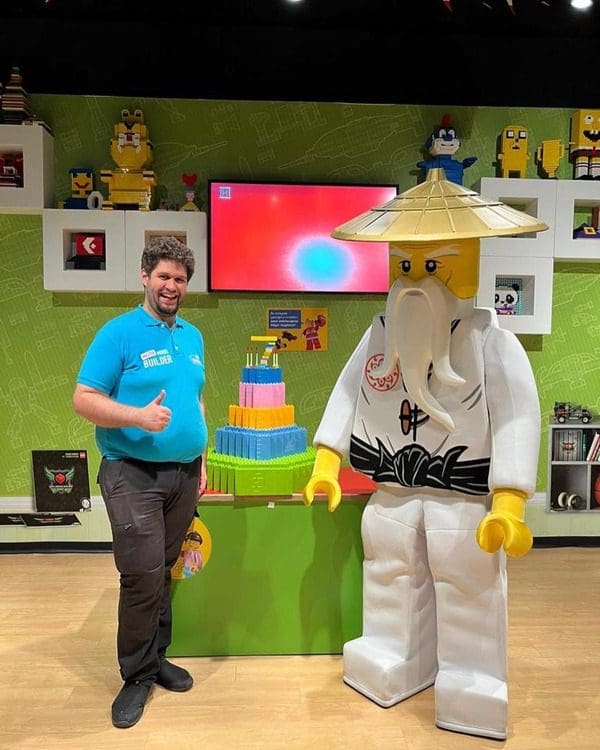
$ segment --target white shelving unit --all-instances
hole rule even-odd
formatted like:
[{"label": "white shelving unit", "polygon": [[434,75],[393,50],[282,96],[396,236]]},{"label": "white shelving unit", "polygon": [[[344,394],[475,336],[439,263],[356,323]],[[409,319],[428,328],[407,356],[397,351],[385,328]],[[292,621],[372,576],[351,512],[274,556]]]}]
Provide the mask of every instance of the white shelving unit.
[{"label": "white shelving unit", "polygon": [[[42,223],[43,245],[44,289],[52,291],[125,291],[125,212],[120,211],[51,209],[45,209],[43,213]],[[90,270],[69,268],[70,260],[74,254],[73,238],[77,234],[103,234],[106,260],[104,269]]]},{"label": "white shelving unit", "polygon": [[595,434],[600,431],[600,422],[595,421],[587,424],[572,421],[561,424],[553,422],[549,425],[548,438],[548,461],[547,510],[564,513],[589,511],[600,512],[600,461],[592,462],[585,460]]},{"label": "white shelving unit", "polygon": [[477,298],[477,306],[494,308],[496,288],[514,281],[519,285],[519,302],[518,313],[513,315],[498,315],[499,326],[518,334],[546,334],[551,332],[552,306],[553,258],[480,256],[480,277]]},{"label": "white shelving unit", "polygon": [[583,221],[592,222],[592,214],[600,210],[600,180],[559,180],[557,184],[555,245],[554,256],[556,260],[569,261],[600,261],[600,233],[583,238],[573,238],[573,231]]},{"label": "white shelving unit", "polygon": [[54,205],[54,138],[42,125],[36,124],[0,124],[0,155],[19,155],[23,160],[23,187],[7,186],[0,186],[0,213],[19,213],[40,214],[43,209]]},{"label": "white shelving unit", "polygon": [[[124,292],[129,291],[140,292],[142,288],[140,277],[140,261],[143,248],[152,237],[163,235],[173,235],[180,239],[195,253],[196,269],[189,287],[190,292],[203,293],[207,291],[206,252],[206,213],[199,212],[79,210],[47,209],[43,211],[43,235],[44,289],[53,291],[99,292],[103,291]],[[105,248],[105,267],[92,270],[86,269],[74,269],[71,259],[74,255],[74,238],[76,234],[102,234]]]},{"label": "white shelving unit", "polygon": [[149,212],[127,211],[125,219],[125,240],[126,254],[125,287],[128,291],[141,291],[140,268],[140,260],[143,249],[154,236],[173,235],[193,251],[195,260],[195,272],[188,286],[188,293],[206,293],[208,289],[207,284],[207,248],[206,244],[207,232],[206,214],[202,212],[172,211],[153,211]]},{"label": "white shelving unit", "polygon": [[514,283],[518,286],[519,304],[514,315],[498,315],[499,326],[520,334],[546,334],[551,332],[553,269],[555,246],[555,217],[557,198],[557,180],[506,178],[483,178],[472,187],[483,197],[489,200],[498,200],[545,222],[550,229],[540,232],[516,236],[486,238],[481,241],[480,276],[477,304],[483,307],[494,307],[496,288]]},{"label": "white shelving unit", "polygon": [[544,231],[511,237],[495,237],[482,239],[481,252],[483,256],[506,257],[535,257],[550,258],[554,257],[555,233],[555,217],[558,180],[503,178],[481,178],[473,188],[483,197],[489,200],[497,200],[540,220],[547,224],[549,229]]}]

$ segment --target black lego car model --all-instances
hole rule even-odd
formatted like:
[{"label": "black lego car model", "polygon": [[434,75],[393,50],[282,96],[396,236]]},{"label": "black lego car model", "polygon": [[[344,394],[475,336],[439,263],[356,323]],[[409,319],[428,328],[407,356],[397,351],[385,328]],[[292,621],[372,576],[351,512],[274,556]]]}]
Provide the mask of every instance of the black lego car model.
[{"label": "black lego car model", "polygon": [[570,402],[555,402],[554,409],[554,420],[560,423],[564,423],[567,421],[580,421],[585,424],[589,423],[592,419],[592,414],[587,408],[580,405],[575,405]]}]

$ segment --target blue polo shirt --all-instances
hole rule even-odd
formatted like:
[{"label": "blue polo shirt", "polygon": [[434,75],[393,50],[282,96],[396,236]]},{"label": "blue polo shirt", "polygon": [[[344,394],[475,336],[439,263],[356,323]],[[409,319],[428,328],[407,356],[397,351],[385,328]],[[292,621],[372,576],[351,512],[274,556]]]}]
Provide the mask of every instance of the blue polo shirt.
[{"label": "blue polo shirt", "polygon": [[140,306],[113,319],[100,328],[86,353],[77,377],[77,382],[106,394],[119,403],[140,407],[147,406],[163,389],[167,392],[162,404],[173,411],[169,425],[162,432],[147,432],[136,427],[116,428],[96,427],[96,441],[101,454],[107,459],[133,458],[148,461],[164,461],[191,462],[204,451],[207,441],[207,428],[200,406],[200,399],[205,381],[204,346],[200,330],[177,316],[173,328],[149,314]]}]

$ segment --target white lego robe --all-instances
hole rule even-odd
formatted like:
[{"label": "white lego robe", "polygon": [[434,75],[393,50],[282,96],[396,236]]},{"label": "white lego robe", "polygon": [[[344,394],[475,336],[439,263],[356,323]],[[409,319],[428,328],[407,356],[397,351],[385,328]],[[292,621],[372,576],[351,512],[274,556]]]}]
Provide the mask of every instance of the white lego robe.
[{"label": "white lego robe", "polygon": [[314,439],[314,445],[323,445],[349,457],[352,466],[375,479],[378,487],[365,508],[361,528],[364,552],[363,579],[363,635],[344,645],[344,681],[377,703],[388,707],[435,683],[436,723],[443,728],[500,739],[507,735],[507,589],[504,551],[493,554],[480,550],[476,541],[476,528],[489,509],[491,491],[500,488],[518,489],[530,496],[535,488],[540,435],[540,415],[536,386],[528,359],[515,334],[499,328],[493,310],[474,308],[472,316],[453,323],[450,350],[451,367],[466,381],[460,386],[444,386],[431,373],[429,389],[456,422],[452,433],[422,412],[408,397],[398,368],[385,380],[372,374],[383,360],[385,316],[377,316],[339,376]]}]

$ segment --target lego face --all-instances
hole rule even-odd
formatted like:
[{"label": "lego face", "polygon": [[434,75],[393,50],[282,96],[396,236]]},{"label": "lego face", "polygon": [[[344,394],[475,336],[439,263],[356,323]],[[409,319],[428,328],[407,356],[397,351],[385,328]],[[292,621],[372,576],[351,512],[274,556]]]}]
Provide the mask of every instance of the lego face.
[{"label": "lego face", "polygon": [[408,278],[415,283],[426,277],[433,277],[459,299],[469,299],[475,297],[478,288],[479,274],[479,238],[471,238],[460,240],[447,240],[435,242],[403,243],[390,243],[390,286],[400,277]]},{"label": "lego face", "polygon": [[89,194],[93,189],[93,174],[92,170],[85,170],[71,170],[71,187],[73,194]]},{"label": "lego face", "polygon": [[122,121],[114,126],[114,136],[111,142],[111,156],[116,164],[123,169],[142,169],[150,164],[152,160],[152,146],[148,138],[148,129],[143,123],[143,116],[141,110],[134,110],[133,114],[129,110],[123,109],[121,115]]},{"label": "lego face", "polygon": [[502,135],[502,151],[504,152],[512,150],[527,150],[528,144],[528,131],[523,126],[515,125],[510,125],[505,128]]},{"label": "lego face", "polygon": [[431,155],[435,156],[444,155],[451,155],[457,152],[460,145],[460,142],[453,128],[444,128],[442,127],[433,135],[430,150]]},{"label": "lego face", "polygon": [[519,299],[519,290],[517,285],[513,284],[512,286],[497,286],[495,290],[495,296],[494,307],[498,315],[514,315],[516,310]]},{"label": "lego face", "polygon": [[571,142],[575,148],[580,147],[580,148],[598,146],[600,145],[600,110],[585,109],[576,111],[571,118]]}]

